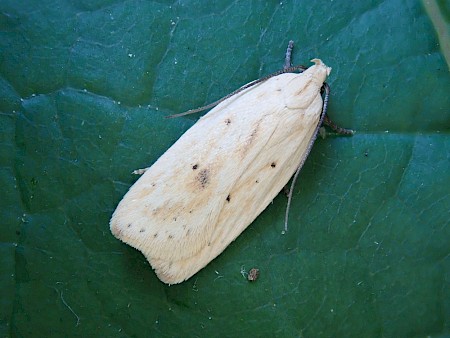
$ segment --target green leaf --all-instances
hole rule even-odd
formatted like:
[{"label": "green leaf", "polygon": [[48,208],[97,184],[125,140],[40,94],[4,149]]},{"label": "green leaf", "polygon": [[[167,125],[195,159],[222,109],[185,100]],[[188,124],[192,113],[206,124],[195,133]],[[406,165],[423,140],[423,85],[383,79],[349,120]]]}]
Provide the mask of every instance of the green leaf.
[{"label": "green leaf", "polygon": [[[449,7],[442,1],[409,2],[400,0],[347,2],[324,0],[307,2],[193,1],[4,1],[0,2],[0,176],[1,192],[0,336],[20,337],[270,336],[285,337],[442,337],[450,335],[450,238],[449,215],[450,110],[448,52]],[[327,137],[317,141],[296,184],[287,235],[282,235],[286,198],[282,193],[221,255],[193,277],[180,285],[168,286],[160,282],[141,253],[115,239],[109,231],[109,219],[118,202],[136,179],[130,171],[150,165],[193,124],[199,115],[167,120],[163,117],[212,102],[248,82],[281,68],[288,40],[295,39],[294,63],[308,65],[311,58],[319,57],[333,69],[329,80],[332,90],[329,114],[337,124],[357,130],[355,137]],[[255,267],[261,271],[258,280],[250,284],[240,272]]]}]

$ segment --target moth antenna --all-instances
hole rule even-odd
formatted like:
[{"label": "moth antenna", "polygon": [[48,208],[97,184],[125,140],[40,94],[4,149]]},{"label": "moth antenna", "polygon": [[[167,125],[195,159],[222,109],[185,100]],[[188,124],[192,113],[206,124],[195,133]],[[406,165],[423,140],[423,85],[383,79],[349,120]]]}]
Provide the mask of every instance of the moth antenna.
[{"label": "moth antenna", "polygon": [[330,87],[327,83],[323,83],[323,90],[325,94],[323,102],[322,112],[318,123],[316,127],[313,135],[308,145],[305,153],[301,160],[299,165],[293,177],[290,187],[288,196],[288,200],[285,215],[285,219],[284,230],[282,231],[282,235],[286,233],[288,229],[288,223],[290,207],[292,199],[293,191],[295,184],[301,169],[303,166],[308,156],[317,137],[319,129],[324,121],[326,114],[327,110],[330,91]]},{"label": "moth antenna", "polygon": [[292,40],[290,40],[288,44],[288,45],[285,56],[285,61],[283,69],[287,69],[287,68],[291,67],[292,63],[291,60],[292,52],[294,45],[294,41]]},{"label": "moth antenna", "polygon": [[262,78],[253,81],[241,87],[222,98],[207,105],[198,108],[192,109],[182,113],[170,115],[165,118],[174,118],[188,115],[203,111],[214,107],[229,98],[241,92],[246,89],[261,83],[273,77],[284,73],[288,73],[298,71],[302,72],[308,68],[301,65],[289,67],[270,74]]}]

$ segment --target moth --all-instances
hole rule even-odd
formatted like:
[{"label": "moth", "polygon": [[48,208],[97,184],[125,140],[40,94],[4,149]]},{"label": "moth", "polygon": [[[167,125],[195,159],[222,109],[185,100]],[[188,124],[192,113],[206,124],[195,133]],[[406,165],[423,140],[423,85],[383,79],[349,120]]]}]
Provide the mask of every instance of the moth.
[{"label": "moth", "polygon": [[294,182],[316,138],[319,129],[324,122],[340,133],[349,135],[351,131],[337,127],[326,116],[329,88],[325,81],[331,70],[319,59],[312,59],[313,65],[306,69],[301,66],[291,67],[290,57],[293,46],[292,40],[287,48],[284,70],[245,85],[218,102],[186,113],[190,113],[217,105],[188,130],[149,168],[142,170],[143,174],[128,191],[117,207],[110,222],[111,233],[117,238],[142,252],[145,256],[161,281],[168,284],[176,284],[187,280],[216,257],[249,226],[283,188],[295,173],[288,198],[285,224],[287,228],[287,218]]}]

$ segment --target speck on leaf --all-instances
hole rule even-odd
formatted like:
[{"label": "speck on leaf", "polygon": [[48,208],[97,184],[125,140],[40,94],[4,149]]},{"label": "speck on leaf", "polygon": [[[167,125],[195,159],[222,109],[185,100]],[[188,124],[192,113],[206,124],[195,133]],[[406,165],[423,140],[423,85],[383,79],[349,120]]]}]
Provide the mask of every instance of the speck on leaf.
[{"label": "speck on leaf", "polygon": [[252,268],[248,273],[247,279],[249,280],[247,281],[256,281],[259,276],[259,269],[255,268]]}]

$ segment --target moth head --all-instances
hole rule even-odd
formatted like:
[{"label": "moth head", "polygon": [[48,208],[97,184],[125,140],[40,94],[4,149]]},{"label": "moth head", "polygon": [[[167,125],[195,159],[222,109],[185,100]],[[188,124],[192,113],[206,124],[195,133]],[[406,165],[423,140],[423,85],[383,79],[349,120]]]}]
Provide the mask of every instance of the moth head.
[{"label": "moth head", "polygon": [[322,86],[331,70],[331,68],[326,66],[320,59],[313,59],[314,65],[310,67],[301,73],[291,73],[285,75],[287,81],[283,87],[284,103],[287,108],[295,109],[299,108],[304,109],[308,108],[320,93]]},{"label": "moth head", "polygon": [[321,68],[326,72],[326,76],[329,76],[331,72],[332,68],[325,65],[320,59],[315,58],[310,61],[316,64],[314,65],[317,66]]}]

